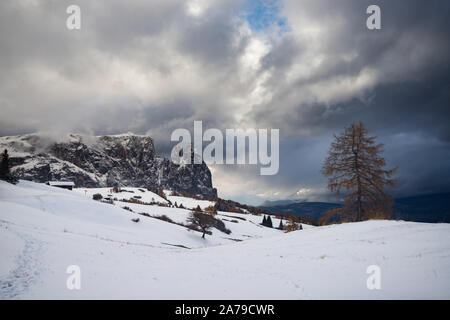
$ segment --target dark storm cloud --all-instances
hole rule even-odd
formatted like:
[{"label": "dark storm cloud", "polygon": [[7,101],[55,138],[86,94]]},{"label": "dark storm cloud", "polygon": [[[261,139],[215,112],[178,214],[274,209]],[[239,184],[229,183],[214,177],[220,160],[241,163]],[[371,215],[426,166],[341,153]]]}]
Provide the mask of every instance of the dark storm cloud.
[{"label": "dark storm cloud", "polygon": [[[241,11],[252,7],[245,1],[170,0],[166,1],[78,1],[82,14],[82,30],[70,31],[65,28],[66,7],[74,1],[0,1],[0,104],[1,108],[0,135],[39,131],[51,132],[56,135],[72,132],[106,134],[130,131],[155,137],[158,152],[169,154],[171,146],[170,135],[175,128],[192,129],[194,120],[202,120],[204,128],[280,128],[280,170],[277,176],[260,177],[256,168],[248,166],[213,167],[213,179],[221,195],[243,199],[256,203],[258,199],[292,197],[315,199],[331,199],[325,188],[325,181],[319,169],[333,135],[351,122],[362,120],[385,146],[389,166],[399,166],[399,186],[392,192],[398,195],[449,190],[448,150],[450,145],[449,106],[450,84],[448,31],[450,27],[449,1],[286,0],[276,3],[277,10],[268,14]],[[366,7],[375,3],[381,7],[382,30],[371,31],[366,28]],[[256,28],[260,14],[265,28]],[[253,17],[249,24],[245,17]]]},{"label": "dark storm cloud", "polygon": [[[287,2],[286,9],[289,23],[297,34],[289,37],[292,42],[274,41],[272,50],[263,59],[263,68],[272,72],[265,84],[272,94],[272,99],[254,106],[248,114],[255,122],[265,126],[282,128],[286,141],[282,142],[282,156],[292,160],[290,164],[282,165],[279,174],[285,185],[298,186],[304,184],[312,186],[323,184],[324,180],[320,174],[320,166],[327,146],[322,144],[323,149],[317,150],[309,145],[313,140],[315,147],[325,140],[351,122],[362,120],[387,146],[386,157],[390,166],[399,166],[399,186],[391,192],[398,195],[426,192],[450,191],[450,172],[447,163],[449,144],[450,61],[448,37],[449,23],[449,5],[440,1],[423,2],[419,1],[376,1],[382,11],[382,31],[369,31],[365,26],[366,15],[361,15],[372,1],[301,1]],[[425,142],[409,144],[408,138],[422,136]],[[403,139],[391,139],[399,134]],[[312,156],[316,161],[305,161]],[[302,69],[302,62],[309,67]],[[312,20],[314,26],[308,30]]]},{"label": "dark storm cloud", "polygon": [[[385,85],[400,86],[412,89],[415,96],[427,95],[432,83],[438,85],[435,96],[447,94],[442,89],[448,86],[448,80],[449,62],[448,31],[450,26],[448,4],[440,1],[433,1],[425,3],[421,1],[377,1],[382,9],[382,31],[370,31],[365,26],[365,9],[372,1],[297,1],[288,6],[287,12],[289,20],[294,26],[298,23],[299,34],[290,40],[298,42],[287,47],[307,47],[303,50],[297,50],[296,60],[292,58],[292,50],[286,50],[286,45],[282,42],[273,48],[263,61],[265,69],[279,71],[279,61],[293,61],[288,68],[282,68],[282,72],[274,73],[268,82],[274,95],[273,99],[264,104],[255,106],[249,115],[260,121],[267,119],[276,125],[287,124],[296,132],[296,121],[290,120],[298,111],[302,126],[310,126],[313,130],[321,120],[326,124],[335,117],[339,117],[348,109],[348,115],[355,113],[353,98],[361,100],[364,111],[375,108],[384,111],[382,106],[374,105],[372,98],[377,96],[379,86]],[[289,79],[293,64],[302,62],[311,63],[309,67],[314,72]],[[408,108],[410,116],[423,109],[424,97],[420,102],[394,108],[388,114],[404,114],[404,108]],[[306,31],[309,21],[301,23],[304,16],[310,18],[311,11],[315,17],[311,19],[317,23],[320,34],[309,37],[307,32],[302,32],[302,26]],[[435,118],[440,121],[447,115],[445,106],[436,106]],[[320,59],[316,66],[313,61],[316,56]],[[364,72],[368,77],[364,83]],[[278,59],[269,59],[274,55]],[[273,106],[284,106],[278,109]],[[384,112],[376,113],[385,116]],[[396,102],[391,100],[390,106]],[[356,87],[357,92],[351,91]]]}]

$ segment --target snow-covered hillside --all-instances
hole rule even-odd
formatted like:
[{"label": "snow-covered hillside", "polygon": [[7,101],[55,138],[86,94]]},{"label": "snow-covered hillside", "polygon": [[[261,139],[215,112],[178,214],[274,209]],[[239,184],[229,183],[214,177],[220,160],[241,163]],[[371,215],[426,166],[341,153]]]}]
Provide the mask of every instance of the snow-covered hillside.
[{"label": "snow-covered hillside", "polygon": [[[166,189],[167,200],[150,191],[140,188],[121,188],[121,192],[117,193],[112,192],[111,188],[78,188],[73,191],[83,195],[90,200],[96,193],[101,194],[104,199],[111,199],[117,207],[121,208],[126,207],[130,209],[135,213],[143,213],[155,217],[165,216],[177,223],[188,225],[188,218],[192,210],[199,206],[203,209],[216,203],[205,200],[199,200],[191,198],[178,196],[170,196],[170,192]],[[272,235],[282,233],[281,231],[264,227],[259,224],[262,222],[262,216],[258,216],[247,214],[232,213],[219,211],[216,217],[224,222],[226,227],[232,232],[228,235],[216,229],[212,230],[213,234],[208,237],[209,241],[203,241],[192,246],[207,246],[227,243],[231,241],[244,240]],[[129,203],[133,198],[144,203],[150,203],[154,202],[164,204],[173,204],[168,207],[135,203]],[[187,239],[185,243],[180,243],[176,245],[191,246],[191,242]],[[275,218],[272,219],[274,226],[279,226],[279,219]],[[173,207],[175,203],[183,205],[185,209]],[[121,210],[122,214],[127,214],[129,211]],[[140,219],[148,220],[148,218],[140,216]],[[108,210],[110,205],[105,205]],[[195,233],[193,230],[188,232]],[[305,228],[311,227],[306,225]],[[155,219],[151,219],[150,223]]]},{"label": "snow-covered hillside", "polygon": [[[165,215],[177,222],[185,222],[190,211],[185,209],[145,205],[119,201],[119,196],[113,205],[92,200],[92,193],[103,193],[107,196],[110,189],[69,191],[25,181],[15,186],[0,181],[0,298],[75,298],[214,299],[218,298],[247,299],[372,298],[376,299],[397,298],[450,298],[450,224],[428,224],[387,221],[374,221],[319,227],[305,226],[304,230],[286,234],[281,231],[260,226],[262,217],[242,214],[219,212],[218,216],[232,232],[227,234],[215,229],[204,240],[198,232],[189,230],[181,226],[138,214]],[[366,269],[370,265],[378,265],[381,269],[381,290],[368,290]],[[68,290],[67,285],[67,266],[78,265],[81,271],[81,290]],[[157,200],[158,195],[133,188],[126,188],[129,192],[119,193],[125,197],[141,196],[141,200]],[[196,206],[195,199],[179,199]],[[133,212],[120,208],[127,205]]]}]

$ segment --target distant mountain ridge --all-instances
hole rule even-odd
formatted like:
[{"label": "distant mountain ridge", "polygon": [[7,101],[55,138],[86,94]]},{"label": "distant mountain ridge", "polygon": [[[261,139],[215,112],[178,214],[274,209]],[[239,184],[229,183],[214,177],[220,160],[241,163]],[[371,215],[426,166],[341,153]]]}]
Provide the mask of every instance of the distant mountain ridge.
[{"label": "distant mountain ridge", "polygon": [[399,219],[408,221],[427,222],[443,222],[450,223],[450,193],[442,193],[436,194],[414,196],[395,199],[394,209],[394,213],[393,215],[394,219]]},{"label": "distant mountain ridge", "polygon": [[260,206],[263,207],[269,207],[278,206],[287,205],[291,204],[304,202],[304,200],[298,199],[288,199],[284,200],[267,200],[263,202]]},{"label": "distant mountain ridge", "polygon": [[315,219],[319,219],[323,213],[330,209],[340,207],[340,204],[333,203],[319,202],[296,202],[287,204],[268,206],[259,206],[260,209],[266,210],[271,213],[275,213],[294,214],[292,215],[307,217]]},{"label": "distant mountain ridge", "polygon": [[[450,193],[442,193],[440,194],[422,195],[416,196],[396,198],[393,208],[393,219],[400,220],[420,222],[428,222],[432,223],[443,222],[450,223]],[[299,202],[295,203],[267,206],[263,205],[258,207],[273,213],[282,213],[308,217],[315,219],[319,219],[326,210],[340,207],[341,205],[337,203],[315,202]]]},{"label": "distant mountain ridge", "polygon": [[72,134],[59,141],[37,134],[0,137],[0,150],[8,149],[13,172],[18,178],[38,182],[45,182],[51,180],[69,180],[74,181],[77,187],[110,187],[115,185],[122,186],[145,187],[157,187],[201,195],[205,197],[217,197],[217,191],[212,185],[211,173],[206,164],[189,164],[179,165],[175,164],[169,159],[157,156],[152,137],[128,133],[119,135],[89,136]]}]

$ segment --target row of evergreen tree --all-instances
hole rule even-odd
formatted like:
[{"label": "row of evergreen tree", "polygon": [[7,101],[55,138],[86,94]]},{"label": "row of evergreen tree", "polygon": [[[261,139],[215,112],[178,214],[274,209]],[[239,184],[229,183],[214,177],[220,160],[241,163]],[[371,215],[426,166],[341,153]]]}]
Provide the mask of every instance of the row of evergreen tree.
[{"label": "row of evergreen tree", "polygon": [[[286,223],[283,223],[283,219],[281,216],[279,225],[277,229],[282,230],[289,232],[299,230],[303,230],[302,224],[300,222],[298,217],[295,217],[291,215],[287,217]],[[274,228],[272,220],[269,214],[268,216],[264,215],[264,216],[261,225],[271,228]]]},{"label": "row of evergreen tree", "polygon": [[[264,215],[263,220],[261,224],[262,225],[268,227],[273,228],[273,223],[271,217],[269,216]],[[277,229],[284,230],[283,220],[281,219],[280,218],[280,223]]]}]

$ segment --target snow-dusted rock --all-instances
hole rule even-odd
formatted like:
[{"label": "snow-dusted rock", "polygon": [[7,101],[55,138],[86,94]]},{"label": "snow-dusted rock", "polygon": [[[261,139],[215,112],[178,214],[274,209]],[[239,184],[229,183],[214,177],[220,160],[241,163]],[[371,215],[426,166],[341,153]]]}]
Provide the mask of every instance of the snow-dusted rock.
[{"label": "snow-dusted rock", "polygon": [[20,178],[40,182],[45,182],[49,180],[70,180],[75,182],[78,187],[110,187],[114,185],[144,187],[158,187],[211,197],[217,194],[216,189],[212,187],[211,174],[206,164],[196,165],[178,165],[165,158],[157,157],[155,150],[153,139],[147,136],[128,134],[105,136],[85,136],[72,134],[66,137],[56,139],[36,134],[18,136],[0,137],[0,149],[7,148],[10,154],[11,160],[13,166],[12,171]]}]

